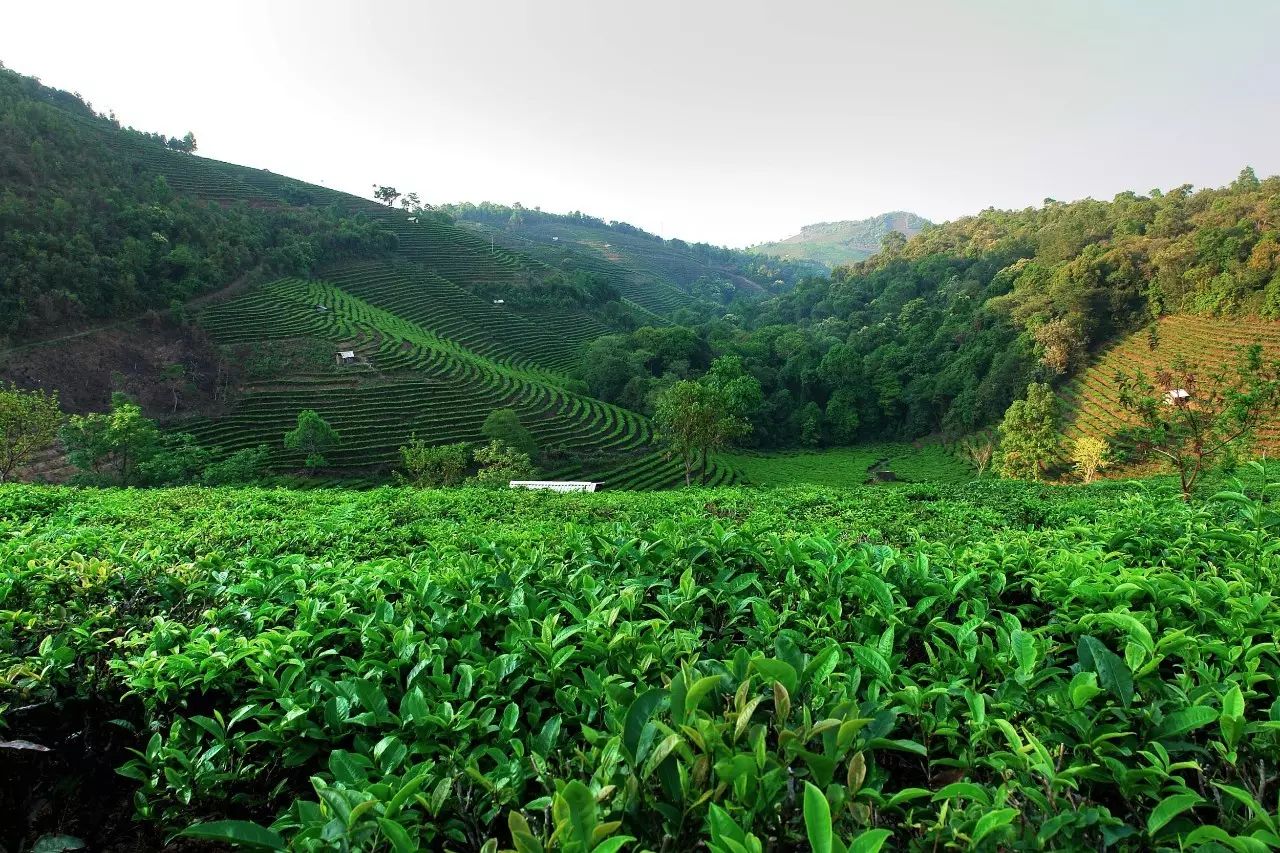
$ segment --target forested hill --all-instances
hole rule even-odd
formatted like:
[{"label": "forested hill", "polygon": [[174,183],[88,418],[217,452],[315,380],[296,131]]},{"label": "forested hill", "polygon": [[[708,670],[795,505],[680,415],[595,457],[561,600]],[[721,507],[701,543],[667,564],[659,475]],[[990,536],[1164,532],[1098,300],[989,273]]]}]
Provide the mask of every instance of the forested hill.
[{"label": "forested hill", "polygon": [[[885,250],[868,260],[801,283],[794,291],[745,308],[740,316],[703,324],[686,349],[707,363],[721,355],[740,356],[743,368],[761,380],[765,397],[753,415],[756,441],[763,445],[838,443],[883,436],[964,435],[996,421],[1033,380],[1055,382],[1076,371],[1095,352],[1124,333],[1145,327],[1162,315],[1183,312],[1280,318],[1280,177],[1260,181],[1248,167],[1227,187],[1194,191],[1189,185],[1143,195],[1125,191],[1110,201],[1048,202],[1042,207],[1017,211],[990,210],[927,230],[911,240],[890,239]],[[607,400],[653,378],[633,356],[651,348],[633,337],[598,341],[591,387]]]},{"label": "forested hill", "polygon": [[864,260],[879,251],[884,237],[891,232],[897,232],[910,239],[931,225],[929,221],[913,213],[902,211],[894,211],[864,220],[817,223],[804,226],[800,233],[783,240],[754,246],[750,251],[780,257],[788,260],[817,262],[829,268]]},{"label": "forested hill", "polygon": [[538,258],[557,268],[587,269],[609,281],[620,292],[633,297],[637,302],[665,314],[690,306],[690,297],[705,305],[722,306],[740,298],[752,300],[786,291],[803,277],[824,271],[820,264],[671,238],[666,239],[624,222],[605,220],[578,212],[556,214],[520,206],[461,203],[437,208],[507,248]]},{"label": "forested hill", "polygon": [[493,206],[459,206],[455,211],[467,226],[455,225],[450,214],[417,204],[415,194],[398,194],[400,217],[395,208],[259,170],[192,156],[198,145],[192,133],[181,139],[121,127],[113,116],[99,114],[77,96],[48,87],[0,66],[0,272],[0,341],[19,342],[100,321],[130,317],[146,309],[168,309],[240,279],[265,280],[282,275],[308,276],[334,263],[415,253],[423,229],[404,234],[409,216],[432,229],[426,252],[467,256],[483,251],[497,270],[516,271],[473,282],[479,296],[498,296],[514,308],[573,307],[619,329],[666,321],[677,311],[685,320],[698,319],[734,300],[780,292],[813,268],[706,245],[663,240],[633,227],[580,216],[560,217],[505,208],[495,229]]}]

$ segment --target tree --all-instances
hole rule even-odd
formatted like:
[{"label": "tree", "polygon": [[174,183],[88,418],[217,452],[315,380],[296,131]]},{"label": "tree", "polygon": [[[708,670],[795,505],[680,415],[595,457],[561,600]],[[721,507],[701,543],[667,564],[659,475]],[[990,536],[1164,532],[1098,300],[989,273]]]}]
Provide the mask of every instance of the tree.
[{"label": "tree", "polygon": [[1001,445],[999,463],[1001,476],[1019,479],[1041,480],[1048,466],[1057,456],[1059,442],[1057,432],[1058,402],[1051,388],[1045,383],[1033,383],[1027,387],[1026,398],[1012,402],[999,427]]},{"label": "tree", "polygon": [[727,445],[750,431],[750,423],[732,414],[730,401],[721,389],[695,381],[681,380],[660,393],[656,399],[654,421],[659,439],[669,445],[670,453],[679,457],[683,465],[686,486],[691,485],[694,464],[701,456],[704,482],[709,454]]},{"label": "tree", "polygon": [[302,452],[304,456],[304,464],[306,468],[316,468],[326,465],[324,453],[329,449],[341,443],[340,436],[316,411],[308,409],[299,412],[296,427],[284,435],[284,446],[288,449]]},{"label": "tree", "polygon": [[512,408],[493,410],[485,420],[481,428],[482,435],[489,439],[499,441],[526,455],[531,459],[536,458],[539,450],[536,441],[528,430],[521,423],[518,415]]},{"label": "tree", "polygon": [[800,443],[808,447],[816,447],[820,444],[823,428],[822,418],[823,412],[816,402],[810,401],[801,408],[798,415]]},{"label": "tree", "polygon": [[242,449],[222,460],[208,465],[202,473],[201,480],[204,485],[215,486],[250,483],[259,480],[264,471],[270,452],[266,445],[259,445],[253,448]]},{"label": "tree", "polygon": [[72,462],[83,471],[98,475],[107,475],[120,484],[130,485],[135,482],[138,463],[147,461],[160,445],[161,435],[155,423],[144,416],[139,406],[122,393],[117,392],[112,395],[111,412],[72,416],[60,434]]},{"label": "tree", "polygon": [[1042,324],[1034,330],[1033,336],[1039,348],[1041,363],[1056,374],[1060,375],[1068,373],[1084,354],[1085,338],[1078,324],[1066,318],[1060,318]]},{"label": "tree", "polygon": [[420,487],[444,487],[456,485],[462,481],[471,458],[470,447],[466,442],[432,446],[414,435],[408,444],[399,449],[405,471],[404,479],[412,485]]},{"label": "tree", "polygon": [[1083,436],[1075,439],[1071,446],[1071,458],[1074,469],[1085,483],[1092,482],[1099,471],[1110,464],[1108,443],[1103,439],[1093,436]]},{"label": "tree", "polygon": [[961,443],[961,450],[974,466],[976,470],[977,477],[981,478],[991,463],[996,451],[996,443],[988,434],[970,437]]},{"label": "tree", "polygon": [[137,465],[138,483],[148,486],[167,486],[183,484],[195,480],[210,462],[211,452],[199,444],[193,436],[185,433],[172,433],[160,437],[148,453],[139,458]]},{"label": "tree", "polygon": [[396,199],[400,197],[401,193],[392,186],[375,185],[373,194],[376,199],[392,207]]},{"label": "tree", "polygon": [[193,153],[197,150],[198,146],[195,135],[189,131],[180,139],[172,137],[165,143],[167,147],[173,150],[185,153]]},{"label": "tree", "polygon": [[23,391],[14,386],[7,388],[0,384],[0,483],[7,481],[19,467],[36,452],[54,442],[62,419],[56,391],[51,394],[41,390]]},{"label": "tree", "polygon": [[187,383],[186,367],[181,363],[172,363],[164,367],[161,372],[161,379],[164,385],[170,392],[172,396],[172,414],[177,415],[180,399],[180,393]]},{"label": "tree", "polygon": [[839,388],[828,401],[823,419],[834,443],[839,444],[853,443],[856,439],[860,425],[860,418],[856,396],[849,388]]},{"label": "tree", "polygon": [[531,479],[537,471],[528,455],[498,440],[493,440],[487,445],[476,450],[474,455],[475,461],[482,466],[470,482],[476,485],[489,488],[507,488],[512,480]]},{"label": "tree", "polygon": [[410,192],[403,197],[400,202],[402,207],[406,210],[410,210],[417,209],[420,205],[420,196],[415,192]]},{"label": "tree", "polygon": [[1276,417],[1280,410],[1280,362],[1264,362],[1260,345],[1238,349],[1235,363],[1218,369],[1202,378],[1196,367],[1181,359],[1149,380],[1140,370],[1132,375],[1117,371],[1115,379],[1119,392],[1119,404],[1137,422],[1117,432],[1112,442],[1139,459],[1155,456],[1167,461],[1178,474],[1183,498],[1188,500],[1199,479],[1219,461],[1233,457],[1248,445],[1259,425]]}]

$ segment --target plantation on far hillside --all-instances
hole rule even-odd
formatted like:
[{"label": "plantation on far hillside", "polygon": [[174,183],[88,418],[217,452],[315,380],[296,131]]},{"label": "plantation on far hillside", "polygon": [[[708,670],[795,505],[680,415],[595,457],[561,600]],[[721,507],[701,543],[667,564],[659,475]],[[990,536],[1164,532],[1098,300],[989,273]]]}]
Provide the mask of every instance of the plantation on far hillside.
[{"label": "plantation on far hillside", "polygon": [[[1105,351],[1060,392],[1066,404],[1064,433],[1069,438],[1088,435],[1108,436],[1123,428],[1128,421],[1120,401],[1120,391],[1116,383],[1116,373],[1129,374],[1141,369],[1149,378],[1171,369],[1180,358],[1211,371],[1230,364],[1241,347],[1260,344],[1265,358],[1280,359],[1280,323],[1256,318],[1229,319],[1183,314],[1162,317],[1149,329],[1133,333]],[[1280,420],[1272,420],[1259,426],[1254,450],[1259,454],[1274,456],[1280,451]]]}]

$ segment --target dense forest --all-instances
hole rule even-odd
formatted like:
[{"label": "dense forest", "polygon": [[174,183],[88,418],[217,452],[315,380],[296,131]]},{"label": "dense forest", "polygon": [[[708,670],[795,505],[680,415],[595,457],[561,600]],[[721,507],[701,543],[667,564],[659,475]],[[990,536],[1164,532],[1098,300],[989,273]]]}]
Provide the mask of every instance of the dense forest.
[{"label": "dense forest", "polygon": [[1110,201],[1046,202],[1042,207],[1017,211],[988,210],[926,231],[910,241],[891,232],[881,252],[867,261],[802,281],[794,290],[689,329],[645,329],[596,341],[583,361],[582,376],[595,395],[643,409],[655,390],[706,370],[719,356],[736,356],[763,388],[750,442],[762,447],[845,443],[868,437],[961,436],[994,422],[1032,381],[1054,382],[1076,370],[1089,355],[1117,335],[1145,327],[1164,313],[1190,312],[1280,317],[1280,177],[1261,180],[1247,167],[1230,186],[1193,192],[1190,185],[1143,195],[1125,191]]},{"label": "dense forest", "polygon": [[265,207],[197,201],[174,191],[165,179],[120,147],[119,140],[188,155],[197,147],[194,134],[178,139],[121,128],[113,117],[99,115],[79,98],[0,67],[0,271],[0,338],[25,338],[72,321],[127,317],[145,309],[166,308],[223,286],[254,270],[270,275],[305,274],[318,263],[394,248],[395,237],[370,220],[325,207]]}]

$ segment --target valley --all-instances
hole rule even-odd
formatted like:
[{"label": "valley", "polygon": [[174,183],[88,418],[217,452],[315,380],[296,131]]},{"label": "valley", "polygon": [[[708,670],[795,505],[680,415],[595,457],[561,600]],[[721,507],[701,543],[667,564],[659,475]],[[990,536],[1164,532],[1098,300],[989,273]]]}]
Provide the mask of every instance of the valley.
[{"label": "valley", "polygon": [[[867,8],[821,52],[826,27],[736,9],[698,30],[706,5],[635,10],[603,40],[584,37],[621,8],[511,10],[439,4],[305,7],[167,8],[141,48],[123,14],[91,45],[75,37],[99,9],[29,34],[51,58],[97,57],[104,87],[134,63],[154,63],[133,98],[159,98],[176,122],[203,103],[224,152],[251,121],[249,150],[360,194],[206,156],[196,138],[135,129],[81,97],[0,65],[0,853],[283,851],[502,853],[840,853],[1081,850],[1243,853],[1280,849],[1280,464],[1280,177],[1233,165],[1230,182],[1055,201],[1043,187],[1094,187],[1117,174],[1128,146],[1157,163],[1179,140],[1130,146],[1122,117],[1186,116],[1163,101],[1193,57],[1153,85],[1125,54],[1126,82],[1072,91],[1098,69],[1084,60],[1037,78],[1074,29],[1036,27],[993,48],[949,25],[931,43],[922,6],[905,25],[876,27]],[[794,237],[739,249],[655,233],[627,221],[485,200],[532,187],[558,200],[575,193],[706,235],[779,234],[798,209],[866,211],[964,200],[974,212],[936,223],[908,211],[804,226]],[[225,21],[235,21],[235,57],[219,44],[215,110],[197,47]],[[1199,40],[1214,15],[1197,10],[1198,53],[1244,49],[1259,25]],[[1231,152],[1269,153],[1237,129],[1266,110],[1232,111]],[[1106,116],[1098,162],[1086,142],[1090,109]],[[189,57],[162,66],[177,20]],[[311,39],[333,15],[348,15],[336,41]],[[980,169],[974,138],[998,154],[998,168]],[[885,43],[893,55],[841,72]],[[1153,21],[1114,42],[1150,40]],[[1000,100],[1024,76],[1036,90]],[[999,9],[1001,39],[1020,15]],[[795,72],[783,98],[767,87]]]}]

